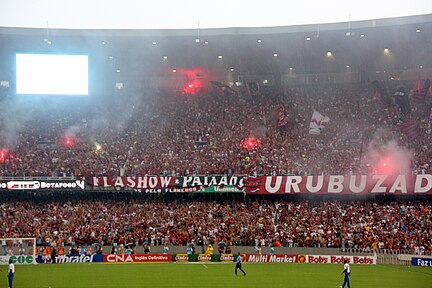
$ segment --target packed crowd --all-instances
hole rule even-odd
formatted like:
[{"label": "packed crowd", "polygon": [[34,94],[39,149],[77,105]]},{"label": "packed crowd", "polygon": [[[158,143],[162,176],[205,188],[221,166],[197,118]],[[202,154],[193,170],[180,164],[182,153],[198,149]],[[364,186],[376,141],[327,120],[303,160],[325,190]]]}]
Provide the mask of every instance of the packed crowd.
[{"label": "packed crowd", "polygon": [[43,203],[13,201],[4,203],[0,207],[0,217],[3,223],[0,227],[0,237],[35,237],[38,245],[49,246],[54,243],[58,246],[89,245],[108,245],[132,243],[139,245],[206,245],[211,244],[215,247],[221,243],[228,246],[245,245],[243,246],[329,247],[369,249],[403,249],[428,253],[432,252],[432,205],[427,202],[396,202],[378,203],[363,201],[348,202],[328,201],[313,203],[307,201],[295,202],[283,200],[228,201],[219,202],[207,201],[152,201],[134,200],[130,201],[96,200],[90,203],[86,201],[65,202],[50,201]]},{"label": "packed crowd", "polygon": [[[73,103],[58,105],[53,109],[38,110],[37,104],[20,116],[21,109],[9,109],[15,114],[7,116],[8,111],[1,110],[3,123],[1,129],[0,146],[7,150],[7,154],[1,161],[0,176],[45,176],[148,175],[237,174],[341,174],[373,172],[374,166],[365,160],[369,145],[374,138],[382,144],[393,139],[401,146],[411,150],[414,155],[409,173],[432,173],[432,149],[428,149],[432,134],[424,133],[415,140],[409,140],[400,130],[397,125],[400,120],[400,112],[396,104],[381,106],[374,97],[372,87],[362,87],[356,85],[315,86],[292,88],[282,91],[267,87],[262,88],[259,95],[253,98],[244,93],[237,95],[227,95],[215,89],[207,89],[195,95],[150,91],[140,98],[113,99],[95,103],[90,100],[77,100]],[[309,125],[313,109],[330,118],[330,122],[319,135],[309,135]],[[278,110],[282,104],[287,108],[288,125],[278,126]],[[429,97],[423,107],[426,112],[422,114],[413,112],[425,128],[431,101]],[[241,144],[252,137],[256,141],[252,148]]]}]

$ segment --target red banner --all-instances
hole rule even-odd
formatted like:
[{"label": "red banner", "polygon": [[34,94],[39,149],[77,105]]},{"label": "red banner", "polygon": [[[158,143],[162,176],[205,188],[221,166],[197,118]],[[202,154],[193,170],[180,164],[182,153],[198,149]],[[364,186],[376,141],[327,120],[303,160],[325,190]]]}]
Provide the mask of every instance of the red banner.
[{"label": "red banner", "polygon": [[113,262],[124,263],[129,263],[150,262],[170,262],[171,260],[171,255],[169,254],[115,254],[110,254],[108,255],[104,255],[103,263],[104,262],[108,262],[115,263]]},{"label": "red banner", "polygon": [[298,255],[294,255],[274,254],[246,254],[244,260],[244,262],[251,262],[270,263],[298,263]]},{"label": "red banner", "polygon": [[432,175],[429,174],[425,175],[354,175],[344,176],[340,175],[322,176],[274,176],[250,177],[245,180],[246,192],[249,194],[345,194],[359,195],[374,194],[395,194],[399,195],[418,194],[432,194]]}]

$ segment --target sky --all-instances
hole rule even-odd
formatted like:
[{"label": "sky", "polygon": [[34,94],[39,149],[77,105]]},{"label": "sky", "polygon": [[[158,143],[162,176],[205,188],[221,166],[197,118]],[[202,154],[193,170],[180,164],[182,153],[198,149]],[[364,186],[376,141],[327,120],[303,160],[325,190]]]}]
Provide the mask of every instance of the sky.
[{"label": "sky", "polygon": [[155,1],[145,0],[0,0],[0,27],[66,28],[79,29],[187,29],[237,27],[262,27],[341,22],[414,15],[428,14],[432,13],[432,0],[354,0],[260,0],[159,0]]}]

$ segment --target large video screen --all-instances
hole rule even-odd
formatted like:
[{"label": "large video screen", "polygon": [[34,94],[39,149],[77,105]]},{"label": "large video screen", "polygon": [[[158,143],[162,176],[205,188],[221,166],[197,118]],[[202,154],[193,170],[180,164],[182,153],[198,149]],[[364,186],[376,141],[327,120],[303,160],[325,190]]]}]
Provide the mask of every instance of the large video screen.
[{"label": "large video screen", "polygon": [[44,95],[89,95],[88,80],[88,55],[74,55],[52,54],[16,54],[16,94]]}]

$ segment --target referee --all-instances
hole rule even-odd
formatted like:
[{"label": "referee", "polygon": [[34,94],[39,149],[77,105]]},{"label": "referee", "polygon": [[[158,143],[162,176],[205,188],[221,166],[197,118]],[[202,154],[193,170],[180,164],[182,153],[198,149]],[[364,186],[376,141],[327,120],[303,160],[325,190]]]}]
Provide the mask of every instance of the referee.
[{"label": "referee", "polygon": [[246,274],[244,270],[242,268],[242,257],[240,253],[239,252],[236,260],[235,275],[237,275],[237,269],[241,269],[239,270],[242,271],[244,276],[246,276]]}]

